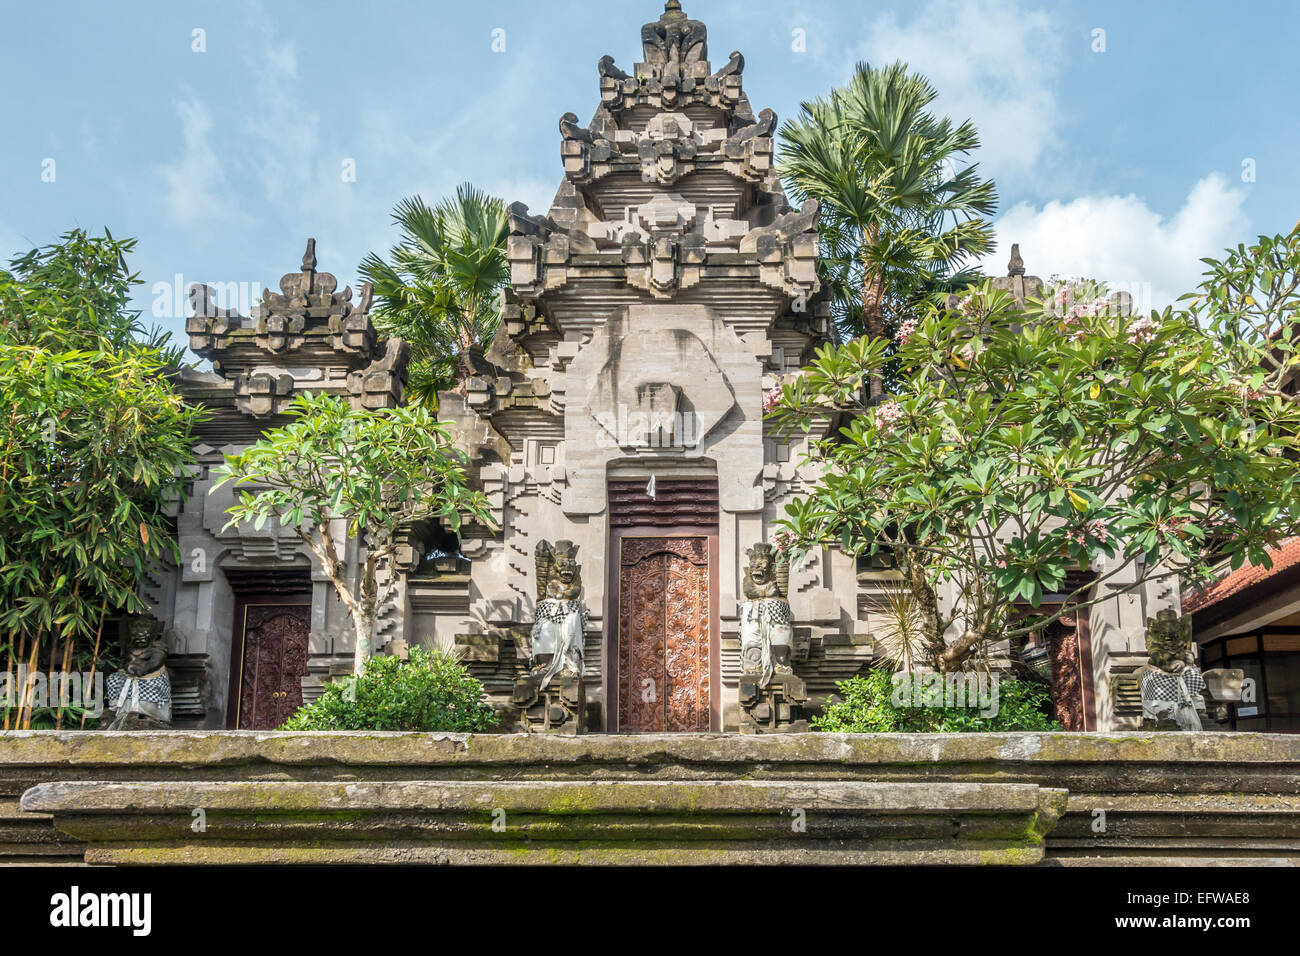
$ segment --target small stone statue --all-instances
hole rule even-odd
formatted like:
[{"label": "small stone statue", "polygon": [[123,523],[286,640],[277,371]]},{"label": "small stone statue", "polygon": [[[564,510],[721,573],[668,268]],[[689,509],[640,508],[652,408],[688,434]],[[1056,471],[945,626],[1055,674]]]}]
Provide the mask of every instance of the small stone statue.
[{"label": "small stone statue", "polygon": [[537,604],[531,634],[531,674],[542,677],[537,689],[544,689],[556,674],[571,678],[581,678],[583,671],[584,645],[584,630],[588,613],[581,600],[581,567],[577,561],[578,546],[567,540],[557,541],[554,546],[543,539],[536,548]]},{"label": "small stone statue", "polygon": [[1138,672],[1142,704],[1142,729],[1177,729],[1185,731],[1198,731],[1202,729],[1201,715],[1205,713],[1206,682],[1196,664],[1192,644],[1191,618],[1180,618],[1174,610],[1161,610],[1155,619],[1148,618],[1147,646],[1150,659]]},{"label": "small stone statue", "polygon": [[126,643],[127,659],[123,670],[112,673],[106,678],[106,705],[114,717],[107,726],[108,730],[163,729],[170,727],[172,716],[172,697],[170,680],[166,666],[167,650],[161,622],[142,615],[131,615],[126,622]]},{"label": "small stone statue", "polygon": [[758,677],[758,687],[767,687],[774,673],[786,675],[793,673],[790,663],[793,639],[792,614],[787,599],[789,580],[789,562],[781,559],[771,544],[759,543],[747,551],[749,562],[744,576],[743,589],[746,600],[740,608],[741,658],[743,675]]}]

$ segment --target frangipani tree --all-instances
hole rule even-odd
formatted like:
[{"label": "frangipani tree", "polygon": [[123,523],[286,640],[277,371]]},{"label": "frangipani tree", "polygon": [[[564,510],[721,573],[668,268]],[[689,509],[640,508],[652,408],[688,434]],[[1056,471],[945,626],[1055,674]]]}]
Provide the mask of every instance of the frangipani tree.
[{"label": "frangipani tree", "polygon": [[1300,372],[1300,221],[1288,235],[1260,236],[1256,243],[1231,250],[1222,260],[1204,259],[1209,268],[1198,291],[1183,297],[1193,317],[1215,335],[1236,366],[1249,374],[1240,384],[1247,390],[1300,403],[1300,392],[1296,380]]},{"label": "frangipani tree", "polygon": [[[293,528],[319,560],[351,618],[355,636],[354,673],[361,674],[372,651],[372,636],[378,611],[392,595],[396,580],[391,570],[402,528],[423,519],[439,518],[457,532],[465,515],[490,524],[487,498],[468,487],[461,463],[463,456],[453,448],[448,431],[421,406],[371,411],[353,409],[343,397],[306,394],[296,396],[287,409],[297,420],[264,434],[260,441],[243,452],[227,456],[214,489],[233,480],[238,497],[227,526],[250,520],[258,530],[270,519]],[[361,538],[365,551],[356,590],[348,582],[332,523],[341,522],[348,538]]]},{"label": "frangipani tree", "polygon": [[[1063,612],[1017,620],[1017,604],[1039,607],[1045,594],[1062,594],[1069,571],[1096,568],[1098,581],[1129,581],[1118,591],[1132,591],[1157,576],[1194,575],[1215,555],[1268,564],[1264,549],[1295,529],[1296,453],[1300,410],[1282,398],[1240,388],[1246,369],[1189,315],[1168,310],[1145,317],[1124,316],[1095,285],[1055,288],[1020,311],[1011,295],[984,283],[961,300],[941,299],[899,330],[896,345],[903,372],[897,392],[874,404],[865,399],[866,383],[886,359],[887,341],[869,336],[823,350],[796,381],[785,386],[773,414],[785,427],[809,429],[827,418],[842,425],[813,446],[824,472],[810,496],[788,506],[787,533],[794,549],[830,542],[853,554],[891,551],[917,599],[923,624],[922,662],[946,671],[958,668],[988,643],[1039,628]],[[1065,593],[1063,608],[1080,608],[1102,598],[1088,584]],[[956,591],[955,608],[941,615],[936,593],[945,581]]]}]

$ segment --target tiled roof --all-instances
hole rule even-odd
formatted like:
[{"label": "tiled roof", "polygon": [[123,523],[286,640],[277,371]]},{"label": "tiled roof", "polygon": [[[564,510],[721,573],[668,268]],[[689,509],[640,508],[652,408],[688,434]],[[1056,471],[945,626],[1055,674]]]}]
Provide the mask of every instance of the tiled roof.
[{"label": "tiled roof", "polygon": [[1185,597],[1182,606],[1184,614],[1203,610],[1237,593],[1275,577],[1290,568],[1300,565],[1300,536],[1284,540],[1278,547],[1267,550],[1273,564],[1271,568],[1249,563]]}]

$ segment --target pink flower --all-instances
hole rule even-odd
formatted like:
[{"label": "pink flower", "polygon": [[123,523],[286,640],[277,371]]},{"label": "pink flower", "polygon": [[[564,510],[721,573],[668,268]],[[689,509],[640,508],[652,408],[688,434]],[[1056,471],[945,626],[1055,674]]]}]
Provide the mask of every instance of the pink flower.
[{"label": "pink flower", "polygon": [[898,423],[902,418],[904,414],[900,404],[894,400],[883,404],[876,410],[875,421],[878,428],[884,431],[890,432],[894,431]]},{"label": "pink flower", "polygon": [[1092,538],[1103,544],[1109,540],[1109,532],[1105,523],[1100,520],[1085,523],[1085,524],[1067,533],[1067,539],[1080,546],[1084,546],[1088,538]]},{"label": "pink flower", "polygon": [[895,340],[898,345],[903,345],[917,329],[917,321],[912,318],[908,318],[900,326],[895,336]]},{"label": "pink flower", "polygon": [[1129,325],[1128,332],[1129,341],[1133,344],[1140,345],[1154,341],[1156,334],[1156,324],[1149,318],[1142,317],[1135,320]]},{"label": "pink flower", "polygon": [[770,413],[780,401],[782,394],[781,386],[777,386],[765,392],[763,402],[763,410],[765,414]]},{"label": "pink flower", "polygon": [[1175,536],[1181,533],[1183,526],[1186,525],[1189,519],[1185,517],[1158,520],[1156,527],[1157,532],[1166,536]]}]

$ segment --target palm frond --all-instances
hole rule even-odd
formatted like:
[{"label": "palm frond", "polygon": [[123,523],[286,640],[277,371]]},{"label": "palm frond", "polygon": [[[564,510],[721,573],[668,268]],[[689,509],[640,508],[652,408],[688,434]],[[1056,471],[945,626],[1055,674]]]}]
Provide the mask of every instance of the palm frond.
[{"label": "palm frond", "polygon": [[372,313],[378,328],[387,334],[400,336],[411,344],[412,359],[407,393],[415,400],[434,405],[437,391],[457,385],[459,355],[467,348],[487,348],[501,319],[499,293],[509,276],[504,244],[510,228],[504,202],[466,183],[432,208],[420,196],[406,197],[394,207],[393,220],[402,233],[386,260],[372,252],[364,258],[358,271],[374,287],[375,303]]}]

